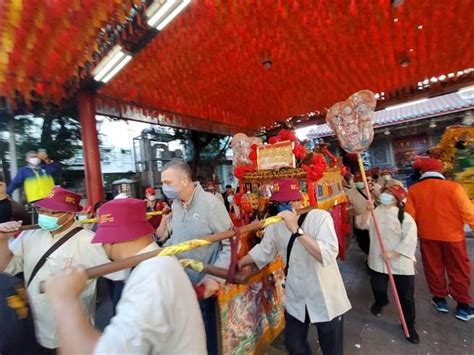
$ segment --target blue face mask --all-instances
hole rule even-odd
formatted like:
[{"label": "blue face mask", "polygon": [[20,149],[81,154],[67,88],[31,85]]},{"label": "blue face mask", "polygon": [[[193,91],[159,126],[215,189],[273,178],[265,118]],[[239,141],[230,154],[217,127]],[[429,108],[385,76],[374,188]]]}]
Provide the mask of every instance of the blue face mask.
[{"label": "blue face mask", "polygon": [[365,186],[364,182],[356,182],[355,185],[357,189],[361,190],[365,188]]},{"label": "blue face mask", "polygon": [[176,188],[176,187],[169,185],[163,184],[162,189],[163,192],[165,196],[169,199],[174,200],[179,198],[179,193]]},{"label": "blue face mask", "polygon": [[279,212],[286,211],[286,210],[290,211],[294,210],[292,208],[291,202],[286,202],[288,203],[278,203],[277,207],[278,211]]},{"label": "blue face mask", "polygon": [[379,199],[382,205],[389,205],[395,202],[395,198],[390,194],[384,192],[380,195]]},{"label": "blue face mask", "polygon": [[55,217],[42,214],[39,214],[38,219],[38,224],[42,230],[53,231],[57,230],[62,227],[58,224],[58,222],[59,218],[63,217]]}]

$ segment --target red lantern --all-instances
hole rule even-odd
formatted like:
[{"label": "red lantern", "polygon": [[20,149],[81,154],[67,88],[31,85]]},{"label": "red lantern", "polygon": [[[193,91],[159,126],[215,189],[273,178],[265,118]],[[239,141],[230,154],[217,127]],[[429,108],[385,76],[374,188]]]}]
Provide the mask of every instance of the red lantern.
[{"label": "red lantern", "polygon": [[295,132],[288,130],[281,130],[278,135],[280,141],[284,141],[288,140],[294,142],[298,141]]},{"label": "red lantern", "polygon": [[306,155],[306,150],[303,145],[299,144],[296,144],[293,150],[293,152],[296,158],[301,159],[303,159]]}]

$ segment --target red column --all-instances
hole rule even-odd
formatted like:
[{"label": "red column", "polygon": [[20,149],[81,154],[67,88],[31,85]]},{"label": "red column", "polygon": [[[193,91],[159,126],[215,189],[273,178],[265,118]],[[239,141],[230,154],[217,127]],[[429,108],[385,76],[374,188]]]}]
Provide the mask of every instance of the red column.
[{"label": "red column", "polygon": [[96,125],[95,112],[95,95],[93,92],[85,91],[81,91],[78,96],[79,112],[81,128],[81,134],[83,145],[83,150],[85,170],[85,179],[87,191],[88,203],[93,206],[97,202],[104,199],[104,193],[100,162],[100,157],[98,135]]}]

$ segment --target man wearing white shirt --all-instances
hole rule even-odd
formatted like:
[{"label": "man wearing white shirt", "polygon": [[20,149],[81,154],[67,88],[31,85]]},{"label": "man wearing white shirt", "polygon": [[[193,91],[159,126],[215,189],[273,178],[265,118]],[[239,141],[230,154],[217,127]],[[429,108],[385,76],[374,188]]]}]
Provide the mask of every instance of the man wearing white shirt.
[{"label": "man wearing white shirt", "polygon": [[[102,334],[89,323],[79,301],[79,296],[87,281],[85,270],[77,268],[68,270],[49,279],[45,285],[46,294],[50,301],[57,321],[57,326],[62,352],[66,354],[207,354],[205,332],[196,295],[190,281],[179,262],[173,257],[155,257],[140,263],[135,267],[127,280],[120,300],[117,306],[117,312]],[[146,218],[146,206],[144,201],[132,198],[110,201],[100,208],[98,230],[92,243],[103,243],[108,256],[114,261],[140,254],[159,249],[153,238],[154,229]]]},{"label": "man wearing white shirt", "polygon": [[[49,196],[35,203],[39,213],[38,222],[41,229],[22,232],[9,246],[10,233],[0,233],[0,270],[13,275],[23,272],[34,318],[37,339],[42,347],[41,354],[54,354],[58,344],[55,328],[55,320],[49,303],[45,295],[40,293],[40,282],[50,276],[71,265],[82,265],[86,268],[109,262],[102,245],[90,243],[95,233],[84,229],[75,220],[75,215],[80,209],[79,203],[81,196],[63,188],[55,187]],[[81,296],[82,303],[91,318],[93,318],[95,307],[95,296],[96,284],[95,279],[87,282],[85,289]],[[17,231],[22,224],[10,221],[11,232]],[[59,245],[63,242],[48,258],[43,258],[53,245]],[[44,259],[44,264],[38,268],[40,259]]]},{"label": "man wearing white shirt", "polygon": [[[240,268],[255,262],[259,270],[275,259],[278,253],[287,263],[286,267],[287,275],[285,286],[285,318],[286,322],[285,333],[285,344],[290,354],[310,354],[307,338],[309,324],[315,324],[318,330],[319,343],[324,354],[343,354],[343,316],[351,307],[336,260],[338,253],[338,243],[332,219],[328,212],[316,209],[309,212],[301,224],[294,210],[301,207],[301,195],[298,179],[281,179],[275,182],[274,189],[271,200],[277,203],[284,222],[277,223],[268,227],[260,244],[256,245],[250,252],[239,261]],[[288,261],[288,244],[292,238],[294,241]]]}]

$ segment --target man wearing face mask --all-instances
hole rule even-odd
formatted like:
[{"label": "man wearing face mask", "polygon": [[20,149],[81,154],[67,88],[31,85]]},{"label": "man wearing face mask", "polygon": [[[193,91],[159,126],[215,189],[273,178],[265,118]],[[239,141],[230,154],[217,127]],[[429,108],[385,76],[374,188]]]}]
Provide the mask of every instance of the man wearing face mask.
[{"label": "man wearing face mask", "polygon": [[23,186],[27,202],[29,203],[33,203],[46,197],[52,190],[55,184],[53,176],[61,171],[61,164],[57,162],[52,161],[45,152],[29,151],[26,155],[26,159],[27,165],[19,169],[16,175],[7,188],[7,194],[11,196],[16,189]]},{"label": "man wearing face mask", "polygon": [[[35,203],[39,214],[38,223],[42,229],[23,231],[9,246],[9,239],[15,231],[19,229],[20,223],[10,222],[11,233],[0,233],[0,270],[13,275],[23,272],[25,277],[25,284],[34,316],[37,339],[43,349],[39,354],[54,354],[58,345],[54,320],[51,307],[44,295],[39,292],[41,281],[72,264],[90,267],[109,262],[102,245],[90,243],[95,233],[83,229],[75,219],[75,214],[81,210],[79,204],[81,196],[60,187],[55,187],[47,197]],[[82,302],[89,314],[93,316],[95,304],[95,289],[96,285],[95,281],[88,281],[86,289],[81,295]]]},{"label": "man wearing face mask", "polygon": [[[174,160],[164,165],[161,176],[163,193],[172,201],[172,214],[163,216],[161,225],[157,230],[158,237],[162,240],[171,232],[171,237],[164,246],[172,245],[211,234],[226,231],[232,228],[232,222],[224,204],[213,195],[203,190],[199,183],[193,183],[191,175],[191,169],[184,161]],[[199,301],[206,329],[208,350],[209,354],[217,354],[216,300],[214,296],[219,289],[219,284],[223,280],[201,274],[192,270],[185,270],[194,285],[204,285],[206,299]],[[226,240],[180,254],[181,256],[201,261],[207,264],[215,265],[222,268],[228,268],[230,263],[230,242]]]},{"label": "man wearing face mask", "polygon": [[294,210],[301,208],[301,194],[298,179],[280,179],[275,182],[271,200],[276,203],[284,222],[280,222],[267,227],[262,241],[237,263],[240,269],[254,262],[260,270],[274,260],[278,253],[286,263],[285,272],[287,276],[285,284],[285,344],[289,354],[311,354],[307,339],[309,325],[313,324],[317,327],[320,346],[324,355],[343,355],[343,316],[351,307],[336,260],[338,253],[338,242],[332,218],[327,211],[315,209],[302,216],[298,217]]},{"label": "man wearing face mask", "polygon": [[[61,350],[65,354],[206,354],[205,332],[195,292],[181,265],[174,257],[162,256],[149,259],[138,264],[132,271],[126,282],[122,295],[117,307],[117,313],[101,334],[89,321],[80,301],[80,295],[87,286],[87,276],[82,268],[72,268],[46,281],[45,290],[55,314]],[[137,199],[130,198],[108,202],[100,207],[98,229],[92,243],[102,243],[110,259],[117,260],[152,251],[158,252],[159,248],[153,238],[154,230],[145,217],[145,202]]]}]

